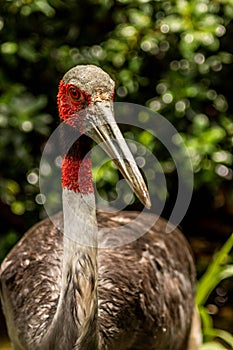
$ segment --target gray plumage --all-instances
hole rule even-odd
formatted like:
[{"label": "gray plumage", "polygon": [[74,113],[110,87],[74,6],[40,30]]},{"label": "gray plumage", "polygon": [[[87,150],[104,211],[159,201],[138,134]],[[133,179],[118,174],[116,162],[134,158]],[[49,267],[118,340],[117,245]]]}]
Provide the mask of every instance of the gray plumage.
[{"label": "gray plumage", "polygon": [[[159,219],[155,225],[148,233],[139,239],[125,246],[106,250],[100,249],[98,259],[98,290],[99,304],[98,317],[100,340],[100,349],[123,350],[129,349],[186,350],[193,312],[193,299],[195,284],[195,272],[192,256],[188,245],[182,233],[177,229],[169,234],[165,234],[166,220]],[[1,268],[1,275],[4,311],[13,315],[19,339],[38,340],[42,340],[54,316],[58,302],[61,285],[61,268],[63,248],[62,239],[63,235],[47,218],[29,230],[21,241],[10,253]],[[117,227],[135,218],[139,214],[134,212],[123,212],[119,214],[108,214],[98,213],[99,236],[103,234],[100,228]],[[61,328],[61,333],[55,343],[42,349],[73,349],[72,337],[65,321]],[[70,305],[66,305],[71,317],[71,324],[75,313],[75,306],[74,285],[71,279],[66,289],[73,293]],[[140,225],[148,224],[148,220],[153,220],[150,214],[145,214],[134,230],[141,230]],[[110,232],[104,231],[104,237],[100,238],[102,242],[116,239],[110,228]],[[62,226],[62,215],[57,214],[57,227]],[[59,347],[65,336],[66,342],[63,347]]]}]

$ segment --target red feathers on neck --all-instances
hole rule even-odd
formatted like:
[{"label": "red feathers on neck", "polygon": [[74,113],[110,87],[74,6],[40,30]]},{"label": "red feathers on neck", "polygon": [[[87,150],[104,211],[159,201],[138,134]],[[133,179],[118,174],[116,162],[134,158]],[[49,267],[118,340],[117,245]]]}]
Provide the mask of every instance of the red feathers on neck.
[{"label": "red feathers on neck", "polygon": [[62,163],[62,187],[72,191],[84,194],[93,193],[94,191],[92,179],[91,164],[91,160],[89,156],[88,156],[83,159],[77,157],[71,156],[65,156]]}]

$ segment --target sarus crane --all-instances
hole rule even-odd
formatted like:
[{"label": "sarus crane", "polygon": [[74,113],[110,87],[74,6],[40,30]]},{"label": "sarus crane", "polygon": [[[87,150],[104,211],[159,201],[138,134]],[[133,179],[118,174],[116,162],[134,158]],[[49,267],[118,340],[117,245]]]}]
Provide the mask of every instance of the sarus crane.
[{"label": "sarus crane", "polygon": [[[52,221],[47,218],[33,226],[16,245],[2,263],[0,272],[1,282],[1,298],[9,335],[14,350],[177,350],[198,349],[193,345],[195,310],[194,304],[195,270],[192,254],[189,245],[180,230],[176,228],[170,233],[165,233],[167,222],[161,218],[155,219],[154,214],[143,213],[137,222],[138,212],[125,211],[109,213],[96,211],[90,157],[88,152],[91,147],[91,139],[103,146],[141,201],[147,208],[151,205],[146,185],[125,141],[115,121],[113,109],[114,83],[110,76],[100,68],[93,65],[79,65],[69,70],[60,82],[57,100],[60,119],[69,128],[78,130],[81,135],[62,158],[62,190],[63,212],[55,215]],[[115,232],[121,228],[126,235],[137,236],[147,225],[151,226],[143,236],[124,245],[106,249],[98,249],[97,241],[110,242],[120,238]],[[77,237],[85,237],[85,241],[82,245]],[[125,224],[135,221],[131,227]]]}]

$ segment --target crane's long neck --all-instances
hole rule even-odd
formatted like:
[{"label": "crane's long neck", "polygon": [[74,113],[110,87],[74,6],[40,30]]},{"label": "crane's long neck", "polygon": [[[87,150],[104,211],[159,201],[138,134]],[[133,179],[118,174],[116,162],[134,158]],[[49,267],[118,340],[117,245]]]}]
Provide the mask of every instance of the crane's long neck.
[{"label": "crane's long neck", "polygon": [[98,349],[97,314],[97,238],[97,233],[96,212],[91,170],[91,161],[89,156],[84,157],[82,150],[83,142],[87,148],[87,140],[83,141],[79,140],[72,147],[68,154],[63,158],[62,169],[63,203],[64,226],[62,280],[61,293],[57,310],[57,323],[65,326],[59,332],[63,333],[63,338],[66,342],[63,347],[65,349],[77,349],[94,350]]}]

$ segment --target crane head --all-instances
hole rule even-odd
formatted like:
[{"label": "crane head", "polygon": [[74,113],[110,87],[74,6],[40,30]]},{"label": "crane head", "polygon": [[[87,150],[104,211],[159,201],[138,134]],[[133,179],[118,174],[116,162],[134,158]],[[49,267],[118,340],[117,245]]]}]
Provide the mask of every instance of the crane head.
[{"label": "crane head", "polygon": [[143,204],[148,208],[151,206],[149,194],[142,176],[130,151],[115,121],[114,116],[113,103],[115,83],[108,74],[98,67],[93,65],[79,65],[69,70],[64,76],[59,85],[58,98],[58,109],[61,120],[75,128],[81,133],[90,137],[101,146],[114,162],[135,193]]}]

